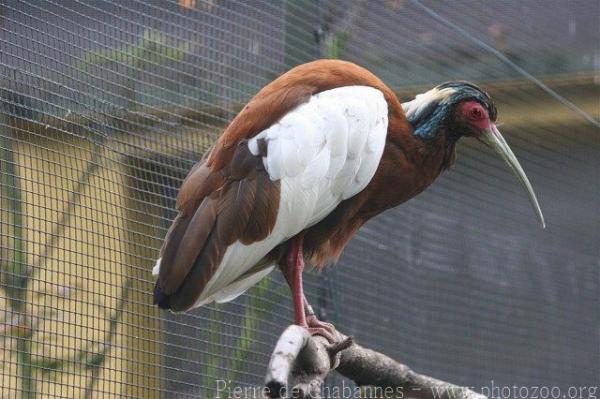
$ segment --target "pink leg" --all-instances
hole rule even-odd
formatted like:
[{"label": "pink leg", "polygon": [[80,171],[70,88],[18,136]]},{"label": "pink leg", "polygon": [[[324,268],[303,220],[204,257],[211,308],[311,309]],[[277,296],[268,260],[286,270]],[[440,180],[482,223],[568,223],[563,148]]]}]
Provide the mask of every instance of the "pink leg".
[{"label": "pink leg", "polygon": [[337,341],[337,333],[334,326],[329,323],[321,322],[315,315],[311,307],[308,303],[303,292],[303,283],[302,274],[304,269],[303,248],[303,237],[297,236],[291,240],[287,260],[287,267],[282,267],[282,271],[292,291],[294,308],[295,324],[307,328],[312,335],[322,335],[332,343]]},{"label": "pink leg", "polygon": [[302,273],[304,269],[303,248],[303,237],[297,237],[292,239],[288,256],[287,263],[288,263],[286,272],[284,274],[292,291],[293,299],[295,324],[302,326],[307,326],[304,304],[304,299]]}]

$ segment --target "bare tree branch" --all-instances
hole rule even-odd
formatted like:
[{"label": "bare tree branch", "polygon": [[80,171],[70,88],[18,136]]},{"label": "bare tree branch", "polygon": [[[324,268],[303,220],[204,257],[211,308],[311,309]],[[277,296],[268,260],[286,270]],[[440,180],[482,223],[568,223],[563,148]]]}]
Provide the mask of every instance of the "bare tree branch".
[{"label": "bare tree branch", "polygon": [[[275,347],[269,363],[266,378],[267,393],[272,398],[291,396],[295,398],[307,398],[316,399],[320,398],[325,379],[333,369],[352,380],[359,386],[365,389],[365,396],[391,398],[398,397],[424,399],[482,399],[486,397],[468,389],[416,373],[408,367],[382,354],[356,344],[351,339],[340,334],[339,344],[330,345],[324,337],[310,335],[304,328],[293,325],[287,328],[280,337]],[[288,387],[292,387],[290,392],[288,396]]]}]

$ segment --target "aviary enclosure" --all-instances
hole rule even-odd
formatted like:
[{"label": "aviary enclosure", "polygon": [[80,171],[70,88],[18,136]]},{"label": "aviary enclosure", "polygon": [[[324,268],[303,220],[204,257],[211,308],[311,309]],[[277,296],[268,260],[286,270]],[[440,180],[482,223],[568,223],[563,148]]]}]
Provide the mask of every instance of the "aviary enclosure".
[{"label": "aviary enclosure", "polygon": [[[175,196],[184,176],[249,98],[270,81],[293,66],[319,58],[345,59],[363,65],[383,79],[404,102],[446,80],[469,80],[486,89],[496,101],[502,130],[532,181],[546,217],[547,229],[539,229],[525,196],[503,162],[470,142],[459,143],[457,164],[423,195],[370,221],[352,241],[337,265],[319,273],[307,273],[305,289],[318,315],[361,344],[409,365],[415,371],[466,387],[490,397],[596,399],[600,373],[600,51],[600,4],[597,0],[458,1],[400,0],[213,0],[37,1],[0,0],[0,398],[196,398],[235,397],[237,388],[261,387],[275,342],[292,319],[290,292],[277,271],[232,303],[212,305],[180,315],[158,310],[152,303],[152,269],[166,231],[175,213]],[[353,386],[351,381],[335,375],[328,380],[329,387]]]}]

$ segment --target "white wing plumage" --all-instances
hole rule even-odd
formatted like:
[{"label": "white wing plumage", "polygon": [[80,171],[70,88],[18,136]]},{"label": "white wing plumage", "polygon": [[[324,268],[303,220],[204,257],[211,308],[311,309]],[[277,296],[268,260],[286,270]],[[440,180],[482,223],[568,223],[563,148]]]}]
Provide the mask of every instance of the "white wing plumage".
[{"label": "white wing plumage", "polygon": [[271,180],[280,180],[281,193],[277,219],[272,233],[262,241],[247,245],[237,242],[228,248],[215,274],[208,283],[195,306],[199,306],[212,301],[230,301],[242,293],[271,271],[274,266],[252,273],[253,268],[276,246],[323,219],[342,201],[355,195],[365,188],[375,173],[383,153],[388,125],[388,107],[383,95],[379,90],[364,86],[348,86],[325,91],[313,96],[306,102],[287,114],[278,122],[249,140],[249,149],[256,156],[259,152],[258,140],[265,140],[267,144],[267,156],[263,157],[263,162]]}]

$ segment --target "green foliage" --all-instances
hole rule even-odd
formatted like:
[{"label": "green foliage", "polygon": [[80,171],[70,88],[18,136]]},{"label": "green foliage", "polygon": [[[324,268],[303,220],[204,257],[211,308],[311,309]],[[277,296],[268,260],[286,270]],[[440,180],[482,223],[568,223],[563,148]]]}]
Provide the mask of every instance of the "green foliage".
[{"label": "green foliage", "polygon": [[[0,149],[0,188],[2,192],[1,198],[6,198],[6,208],[8,212],[12,231],[12,245],[8,245],[12,252],[12,259],[4,263],[2,271],[3,277],[3,287],[6,292],[12,311],[23,313],[27,310],[25,302],[29,278],[27,260],[25,252],[25,241],[23,225],[23,214],[20,181],[18,176],[17,163],[15,156],[14,141],[9,131],[1,136]],[[36,389],[35,381],[32,377],[31,350],[31,333],[17,338],[16,348],[19,370],[19,376],[21,380],[22,398],[34,398]],[[2,121],[3,126],[9,126],[7,122]]]},{"label": "green foliage", "polygon": [[178,44],[170,43],[168,35],[161,31],[154,29],[147,29],[137,41],[131,44],[127,44],[116,48],[106,48],[88,52],[83,55],[79,64],[79,69],[85,69],[91,65],[100,66],[113,63],[118,63],[130,66],[132,69],[127,77],[124,89],[124,96],[127,100],[129,109],[135,108],[136,104],[137,90],[136,83],[140,80],[140,75],[144,70],[153,65],[161,65],[171,62],[182,61],[191,50],[191,43],[186,41]]},{"label": "green foliage", "polygon": [[256,340],[256,335],[263,320],[264,316],[268,314],[272,307],[272,302],[266,301],[266,296],[272,283],[272,279],[266,277],[258,284],[253,296],[250,299],[245,312],[242,328],[240,334],[234,347],[235,348],[227,372],[227,380],[237,380],[240,374],[249,350],[251,350],[253,345]]},{"label": "green foliage", "polygon": [[88,65],[104,65],[109,63],[118,62],[125,63],[132,66],[141,67],[145,64],[151,64],[160,65],[172,61],[180,61],[190,52],[191,46],[189,42],[184,42],[175,47],[168,45],[167,35],[163,32],[153,29],[146,29],[142,36],[135,43],[126,45],[116,48],[106,48],[85,53],[81,59],[81,67]]},{"label": "green foliage", "polygon": [[[114,313],[109,320],[109,328],[108,333],[100,347],[101,348],[99,353],[95,353],[85,361],[85,369],[92,369],[92,374],[87,383],[84,398],[92,398],[95,386],[100,375],[100,372],[109,354],[115,337],[117,333],[118,324],[121,319],[124,310],[127,304],[133,281],[131,279],[127,279],[122,286],[122,291]],[[82,352],[83,357],[86,352]]]},{"label": "green foliage", "polygon": [[[32,337],[37,332],[38,324],[33,322],[34,318],[31,312],[31,304],[26,302],[29,282],[32,272],[42,268],[57,244],[74,212],[76,204],[100,164],[101,151],[97,151],[87,164],[58,222],[54,226],[49,238],[36,262],[31,266],[27,263],[26,242],[23,203],[14,141],[10,133],[0,136],[0,184],[2,208],[8,218],[7,223],[10,227],[8,247],[10,256],[3,259],[1,266],[0,288],[5,290],[12,314],[18,314],[21,320],[30,321],[24,325],[25,331],[16,337],[15,351],[18,364],[21,389],[21,398],[35,398],[37,394],[35,372],[49,373],[66,371],[66,367],[74,363],[78,366],[84,363],[84,367],[94,372],[89,384],[92,389],[109,350],[130,289],[131,280],[126,282],[117,310],[111,319],[109,332],[98,354],[91,354],[84,350],[79,353],[79,357],[74,360],[50,358],[34,359],[32,355]],[[52,317],[52,311],[44,312],[43,317]]]},{"label": "green foliage", "polygon": [[327,47],[327,52],[326,57],[333,59],[338,59],[342,58],[344,52],[348,44],[349,40],[351,36],[349,32],[343,31],[339,31],[341,32],[336,32],[332,39],[331,45]]},{"label": "green foliage", "polygon": [[31,361],[31,366],[36,369],[38,369],[44,373],[61,371],[65,366],[65,362],[63,359],[49,358],[44,358],[40,359]]},{"label": "green foliage", "polygon": [[2,286],[5,290],[12,309],[18,311],[23,307],[27,289],[28,275],[25,250],[21,191],[17,168],[17,162],[13,145],[13,140],[10,133],[3,133],[0,145],[0,189],[2,201],[2,208],[6,210],[11,231],[8,246],[11,257],[2,263]]},{"label": "green foliage", "polygon": [[[271,278],[266,278],[257,284],[245,307],[240,333],[233,348],[233,352],[224,365],[222,351],[218,344],[222,336],[223,320],[223,313],[215,312],[209,323],[207,336],[209,356],[206,361],[205,373],[202,382],[204,389],[203,397],[210,397],[210,391],[216,389],[215,384],[217,379],[228,381],[236,381],[242,373],[246,360],[256,341],[258,331],[266,316],[272,310],[273,302],[267,300],[267,295],[274,282]],[[282,284],[281,288],[286,288]],[[219,375],[219,370],[223,370]]]},{"label": "green foliage", "polygon": [[315,24],[310,22],[316,13],[316,2],[313,0],[294,0],[285,2],[285,64],[290,67],[313,60],[316,54],[317,45],[315,42],[315,36],[312,29]]}]

